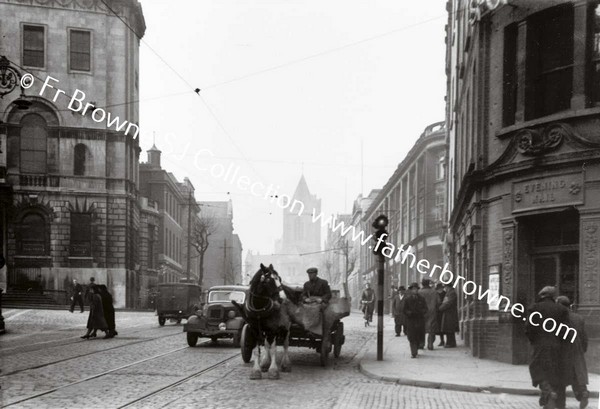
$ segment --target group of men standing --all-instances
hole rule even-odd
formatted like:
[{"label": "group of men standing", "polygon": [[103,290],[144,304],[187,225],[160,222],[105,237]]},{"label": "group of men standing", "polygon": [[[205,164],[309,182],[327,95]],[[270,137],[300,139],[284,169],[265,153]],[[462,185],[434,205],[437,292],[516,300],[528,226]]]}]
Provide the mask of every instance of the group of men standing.
[{"label": "group of men standing", "polygon": [[457,297],[455,289],[450,284],[446,285],[439,283],[433,289],[431,280],[423,278],[420,289],[417,282],[411,283],[407,291],[402,285],[393,296],[392,311],[395,321],[395,328],[396,336],[400,337],[403,329],[407,336],[410,344],[412,358],[417,358],[419,349],[424,349],[426,343],[428,350],[433,350],[436,335],[440,336],[441,342],[437,345],[447,348],[456,348],[456,338],[455,334],[459,331]]},{"label": "group of men standing", "polygon": [[76,305],[78,305],[82,314],[84,311],[84,298],[90,307],[90,311],[86,327],[88,332],[80,338],[87,339],[95,337],[97,330],[103,330],[106,334],[104,338],[112,338],[118,334],[116,330],[115,319],[115,313],[113,305],[113,298],[105,284],[96,285],[94,277],[90,277],[90,280],[86,287],[85,292],[83,286],[78,283],[77,279],[72,279],[70,312],[73,313]]}]

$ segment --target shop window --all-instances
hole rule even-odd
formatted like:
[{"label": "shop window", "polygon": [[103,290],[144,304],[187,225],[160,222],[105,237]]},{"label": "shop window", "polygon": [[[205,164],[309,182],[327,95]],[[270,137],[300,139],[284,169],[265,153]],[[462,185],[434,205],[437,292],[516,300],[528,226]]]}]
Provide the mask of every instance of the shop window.
[{"label": "shop window", "polygon": [[22,52],[22,61],[23,65],[28,67],[43,68],[45,67],[45,30],[43,26],[23,25],[22,44],[23,47]]},{"label": "shop window", "polygon": [[574,18],[573,9],[571,5],[552,7],[536,14],[527,20],[527,76],[525,116],[526,120],[540,117],[569,109],[572,94],[573,52],[573,40]]},{"label": "shop window", "polygon": [[86,162],[86,155],[87,147],[83,144],[77,144],[74,149],[74,175],[81,176],[85,174]]},{"label": "shop window", "polygon": [[47,250],[46,239],[46,226],[44,218],[39,213],[29,213],[23,217],[20,225],[18,241],[18,249],[20,255],[39,256],[45,255]]},{"label": "shop window", "polygon": [[70,257],[91,257],[91,214],[85,213],[71,213],[70,237],[71,243]]},{"label": "shop window", "polygon": [[436,165],[436,180],[443,180],[445,177],[445,156],[441,154],[438,158]]},{"label": "shop window", "polygon": [[26,114],[21,120],[20,142],[21,168],[21,173],[27,173],[46,174],[47,139],[47,128],[46,121],[40,116],[36,114]]},{"label": "shop window", "polygon": [[69,66],[70,70],[79,71],[91,71],[91,32],[80,30],[70,30],[69,33],[70,37],[69,50]]}]

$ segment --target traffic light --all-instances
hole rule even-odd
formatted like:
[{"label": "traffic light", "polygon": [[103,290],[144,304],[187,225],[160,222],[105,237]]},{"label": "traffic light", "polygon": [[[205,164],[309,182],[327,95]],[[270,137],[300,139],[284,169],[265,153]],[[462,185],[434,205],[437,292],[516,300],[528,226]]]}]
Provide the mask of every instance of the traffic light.
[{"label": "traffic light", "polygon": [[373,248],[373,254],[382,254],[382,249],[386,247],[386,241],[388,234],[386,228],[389,222],[387,216],[383,215],[379,215],[372,224],[372,226],[375,230],[373,238],[377,242]]}]

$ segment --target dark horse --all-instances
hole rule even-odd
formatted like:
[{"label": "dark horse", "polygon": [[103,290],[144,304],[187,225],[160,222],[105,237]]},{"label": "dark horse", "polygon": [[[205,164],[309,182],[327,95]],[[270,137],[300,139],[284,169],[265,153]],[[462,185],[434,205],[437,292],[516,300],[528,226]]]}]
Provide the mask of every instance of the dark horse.
[{"label": "dark horse", "polygon": [[[284,350],[281,362],[281,371],[286,372],[291,372],[291,362],[288,355],[289,339],[289,333],[291,322],[288,309],[291,292],[281,284],[281,278],[270,264],[268,268],[262,264],[250,282],[249,294],[243,306],[232,301],[240,311],[248,324],[254,338],[257,342],[257,346],[254,350],[254,366],[249,379],[262,379],[261,369],[268,372],[268,379],[279,379],[280,375],[276,357],[277,339],[283,339]],[[264,340],[265,354],[260,360],[260,345]]]}]

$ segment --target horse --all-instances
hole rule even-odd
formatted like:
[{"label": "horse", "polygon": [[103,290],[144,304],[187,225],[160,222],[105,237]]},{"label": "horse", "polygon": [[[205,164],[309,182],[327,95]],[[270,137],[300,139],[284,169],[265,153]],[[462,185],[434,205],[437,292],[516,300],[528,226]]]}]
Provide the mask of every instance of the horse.
[{"label": "horse", "polygon": [[[255,274],[250,282],[250,290],[243,306],[233,301],[232,302],[240,311],[257,341],[257,345],[253,352],[254,356],[254,365],[249,379],[262,379],[262,371],[268,371],[268,379],[280,379],[280,373],[277,363],[277,339],[283,339],[284,350],[281,362],[281,372],[291,372],[291,363],[288,353],[291,321],[288,310],[290,301],[287,296],[292,294],[282,286],[280,277],[271,264],[267,268],[261,263],[260,268]],[[263,340],[265,352],[261,361],[260,350],[260,345]]]}]

